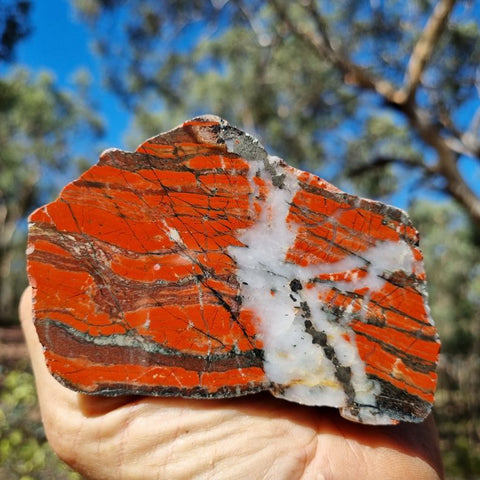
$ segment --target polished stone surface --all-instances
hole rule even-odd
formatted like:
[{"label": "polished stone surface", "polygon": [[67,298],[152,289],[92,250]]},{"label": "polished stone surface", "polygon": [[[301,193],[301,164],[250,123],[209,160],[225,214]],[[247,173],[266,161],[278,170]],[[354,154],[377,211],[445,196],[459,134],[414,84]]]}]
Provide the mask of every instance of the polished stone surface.
[{"label": "polished stone surface", "polygon": [[268,155],[258,141],[215,116],[205,116],[188,121],[171,131],[149,139],[133,153],[112,149],[102,153],[99,163],[65,188],[57,200],[35,211],[29,219],[28,272],[34,295],[35,323],[51,373],[61,382],[77,391],[104,395],[137,394],[207,398],[222,398],[269,390],[276,396],[302,404],[338,407],[344,417],[370,424],[387,424],[399,421],[421,421],[430,411],[435,389],[439,342],[426,302],[424,271],[417,233],[406,214],[397,208],[347,194],[314,175],[291,167],[278,158]]}]

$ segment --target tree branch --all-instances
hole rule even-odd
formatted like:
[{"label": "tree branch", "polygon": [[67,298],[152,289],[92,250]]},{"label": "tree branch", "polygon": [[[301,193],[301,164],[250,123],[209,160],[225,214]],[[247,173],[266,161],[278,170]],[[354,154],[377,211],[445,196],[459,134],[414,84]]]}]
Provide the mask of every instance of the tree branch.
[{"label": "tree branch", "polygon": [[322,15],[311,2],[304,6],[312,16],[318,31],[314,32],[303,27],[299,24],[293,22],[288,13],[288,2],[284,2],[277,0],[271,0],[271,3],[280,19],[284,22],[292,34],[302,41],[310,48],[321,58],[328,61],[340,71],[344,76],[344,81],[349,84],[378,93],[390,103],[398,103],[403,96],[403,92],[397,89],[388,81],[380,78],[376,78],[368,74],[366,70],[353,62],[345,56],[341,55],[333,46],[330,40],[326,27],[326,23]]},{"label": "tree branch", "polygon": [[422,76],[426,66],[443,32],[449,16],[457,0],[440,0],[435,7],[422,32],[417,42],[414,47],[408,63],[406,74],[406,86],[404,89],[405,101],[410,101],[415,95],[417,88],[421,81]]},{"label": "tree branch", "polygon": [[271,0],[271,4],[279,18],[285,23],[291,33],[313,50],[322,60],[327,61],[344,75],[344,81],[363,89],[373,91],[380,95],[388,105],[405,115],[411,127],[425,143],[434,149],[437,154],[437,164],[432,169],[446,180],[446,189],[465,209],[476,225],[480,226],[480,200],[462,177],[457,167],[458,154],[452,147],[452,142],[443,138],[438,126],[431,119],[428,114],[415,104],[415,92],[427,63],[431,56],[455,3],[455,0],[440,0],[434,10],[413,50],[407,70],[407,88],[397,89],[387,80],[370,75],[368,71],[351,61],[346,55],[342,55],[331,42],[322,13],[310,2],[303,4],[315,23],[316,31],[307,28],[298,22],[294,22],[289,15],[288,2],[277,0]]},{"label": "tree branch", "polygon": [[435,168],[438,172],[446,181],[446,191],[456,200],[461,204],[476,225],[480,227],[480,199],[468,185],[460,173],[457,166],[457,154],[452,150],[448,140],[444,139],[439,132],[437,127],[429,121],[428,117],[420,115],[418,110],[406,105],[404,111],[412,127],[418,134],[423,141],[434,149],[437,154],[437,163]]},{"label": "tree branch", "polygon": [[475,157],[478,160],[480,160],[480,141],[479,137],[480,125],[480,107],[478,107],[475,113],[472,118],[471,122],[467,131],[460,136],[461,143],[465,150],[464,154]]},{"label": "tree branch", "polygon": [[435,167],[431,167],[418,160],[414,159],[382,156],[376,156],[372,161],[368,163],[363,165],[357,166],[348,170],[348,176],[358,176],[368,172],[375,169],[384,167],[391,164],[397,164],[405,166],[411,168],[419,168],[426,172],[427,174],[432,175],[436,173]]}]

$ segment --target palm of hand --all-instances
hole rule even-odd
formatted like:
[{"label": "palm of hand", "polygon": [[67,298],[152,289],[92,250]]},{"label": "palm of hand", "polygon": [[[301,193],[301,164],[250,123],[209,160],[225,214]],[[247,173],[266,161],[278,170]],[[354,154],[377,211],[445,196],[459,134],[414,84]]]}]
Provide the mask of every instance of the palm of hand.
[{"label": "palm of hand", "polygon": [[390,427],[372,427],[353,423],[343,419],[333,409],[305,407],[279,400],[265,394],[226,400],[193,400],[173,398],[133,397],[105,398],[77,394],[60,385],[48,372],[31,318],[31,295],[28,290],[21,302],[20,313],[35,373],[42,416],[49,441],[60,457],[85,476],[92,479],[247,479],[295,480],[300,479],[389,479],[402,478],[429,479],[442,478],[442,469],[435,426],[431,417],[422,424],[406,424]]}]

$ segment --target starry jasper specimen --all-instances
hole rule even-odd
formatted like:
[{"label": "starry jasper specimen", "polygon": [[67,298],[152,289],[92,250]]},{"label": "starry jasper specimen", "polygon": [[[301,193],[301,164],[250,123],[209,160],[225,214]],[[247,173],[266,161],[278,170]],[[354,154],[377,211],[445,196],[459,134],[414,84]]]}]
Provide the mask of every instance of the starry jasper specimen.
[{"label": "starry jasper specimen", "polygon": [[345,418],[371,424],[392,424],[401,421],[421,422],[431,410],[436,382],[436,368],[440,343],[426,303],[425,276],[417,233],[406,214],[399,209],[345,193],[315,175],[291,167],[278,158],[268,155],[258,141],[215,116],[202,116],[146,141],[134,153],[111,149],[102,154],[98,163],[63,190],[57,200],[35,211],[29,219],[28,272],[34,295],[34,319],[50,372],[63,384],[79,392],[107,395],[133,394],[203,398],[226,398],[267,390],[278,397],[303,404],[337,407]]}]

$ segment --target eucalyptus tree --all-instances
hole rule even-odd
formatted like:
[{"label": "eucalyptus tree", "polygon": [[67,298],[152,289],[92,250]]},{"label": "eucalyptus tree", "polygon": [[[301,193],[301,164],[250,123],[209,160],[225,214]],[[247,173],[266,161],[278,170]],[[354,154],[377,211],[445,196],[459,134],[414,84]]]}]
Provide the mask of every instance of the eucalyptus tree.
[{"label": "eucalyptus tree", "polygon": [[0,78],[0,182],[0,324],[16,322],[18,298],[26,284],[24,255],[26,232],[25,217],[32,209],[49,200],[57,191],[64,175],[73,176],[79,164],[87,162],[79,148],[77,138],[92,140],[102,132],[102,125],[98,115],[92,110],[81,94],[58,87],[51,73],[45,72],[34,74],[26,69],[12,68]]},{"label": "eucalyptus tree", "polygon": [[345,0],[338,2],[304,0],[297,2],[282,0],[143,1],[115,2],[108,0],[73,0],[78,10],[91,24],[95,32],[97,52],[103,57],[108,87],[117,92],[136,113],[137,141],[141,134],[153,134],[191,115],[208,112],[219,114],[258,135],[280,155],[299,164],[309,164],[329,178],[342,176],[373,196],[388,198],[395,192],[406,192],[412,199],[418,191],[428,191],[455,199],[475,224],[480,226],[480,150],[479,71],[480,53],[479,10],[475,2],[448,0],[380,1]]}]

